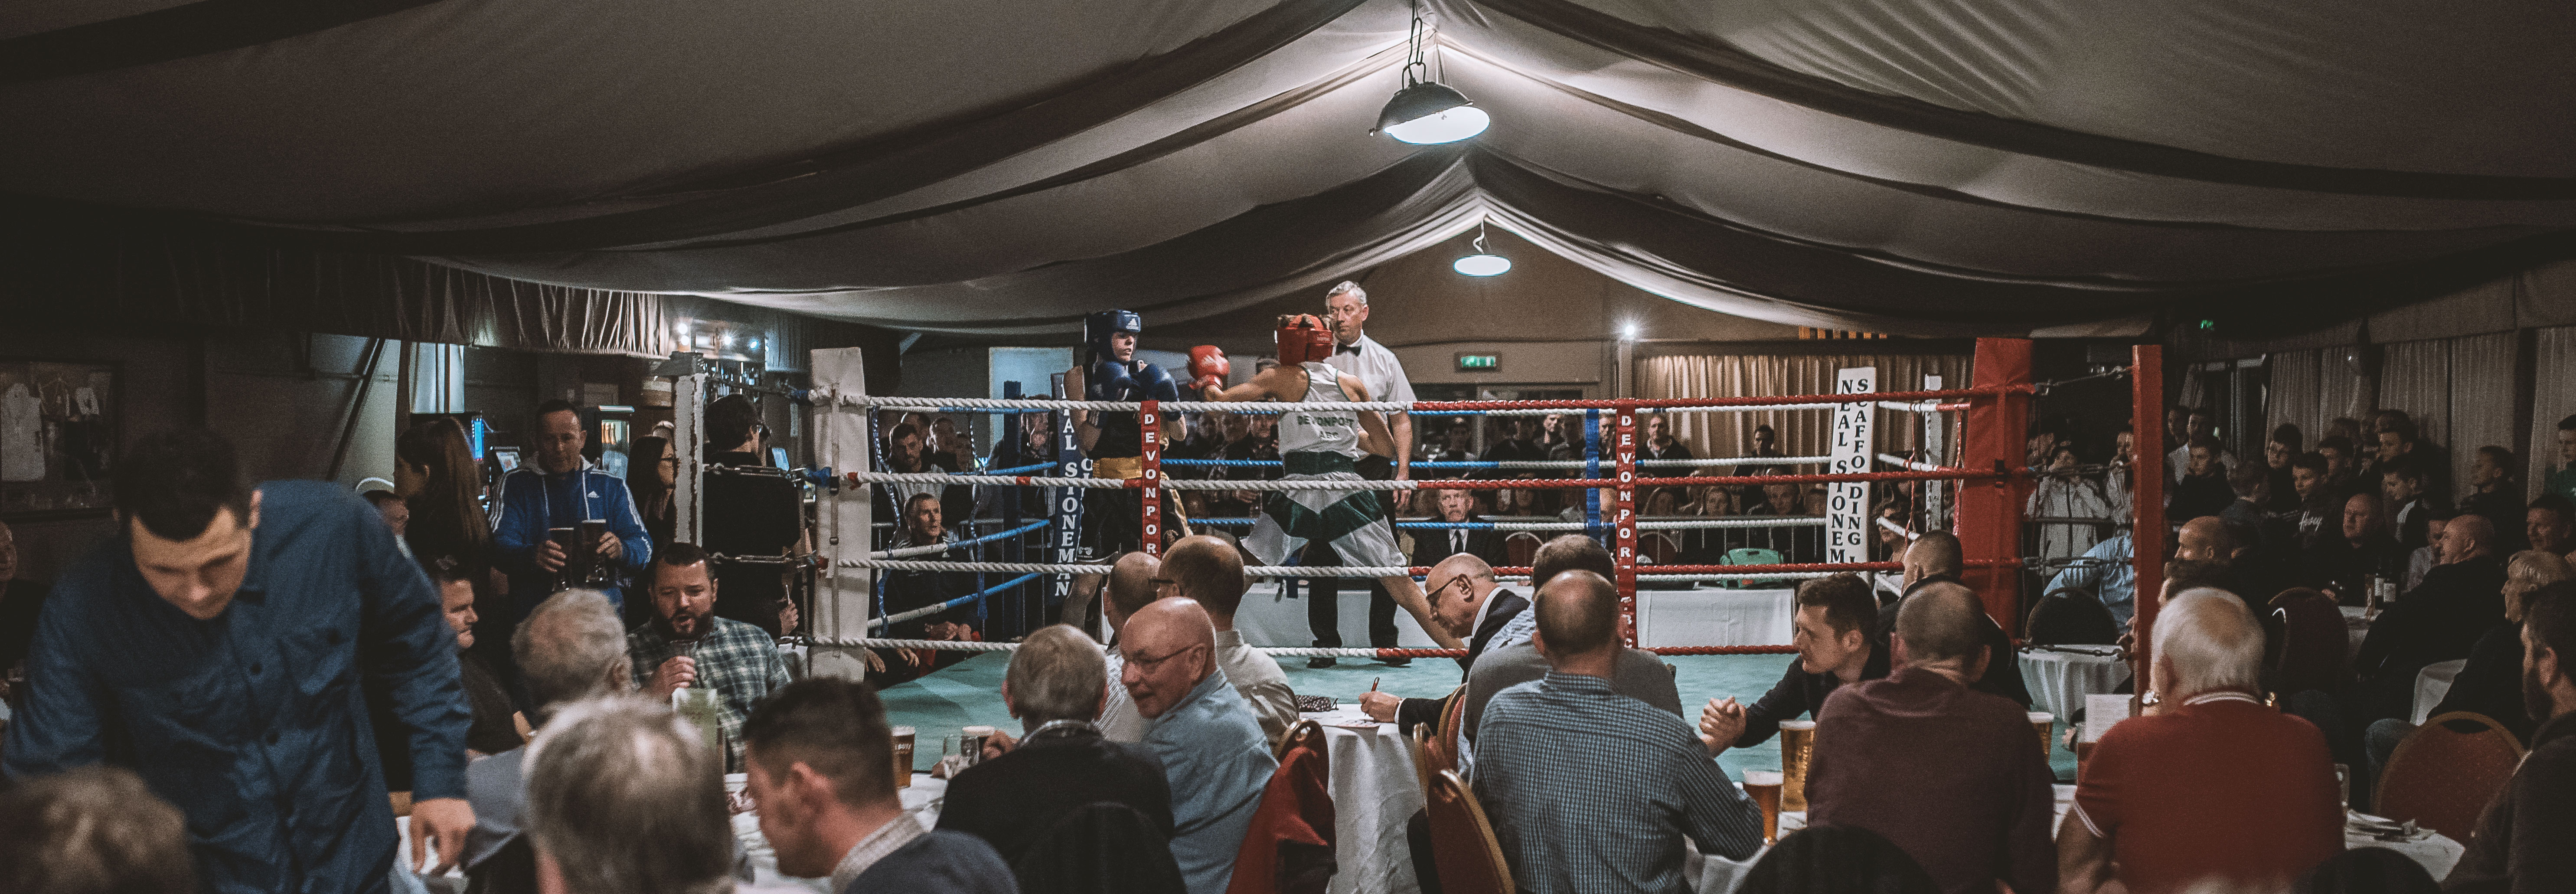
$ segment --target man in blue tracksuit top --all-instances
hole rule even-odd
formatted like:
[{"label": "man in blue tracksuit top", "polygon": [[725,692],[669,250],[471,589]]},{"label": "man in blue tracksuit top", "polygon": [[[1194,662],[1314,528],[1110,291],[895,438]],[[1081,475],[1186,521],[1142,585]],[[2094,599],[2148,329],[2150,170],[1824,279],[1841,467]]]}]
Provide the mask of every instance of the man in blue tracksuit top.
[{"label": "man in blue tracksuit top", "polygon": [[[601,561],[630,574],[643,568],[651,557],[651,542],[624,481],[592,468],[583,455],[584,427],[574,406],[557,399],[540,405],[534,445],[536,467],[524,466],[504,477],[491,514],[496,565],[509,575],[513,613],[509,627],[553,593],[583,582],[562,579],[568,556],[549,536],[550,528],[578,528],[584,519],[605,520],[607,531],[592,547]],[[623,602],[620,588],[613,583],[597,587],[614,602]]]}]

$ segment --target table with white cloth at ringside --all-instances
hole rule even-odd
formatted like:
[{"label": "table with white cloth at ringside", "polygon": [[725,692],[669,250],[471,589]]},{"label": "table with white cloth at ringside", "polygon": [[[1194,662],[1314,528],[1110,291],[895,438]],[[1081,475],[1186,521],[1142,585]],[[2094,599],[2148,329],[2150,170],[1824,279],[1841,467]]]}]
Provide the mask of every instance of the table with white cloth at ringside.
[{"label": "table with white cloth at ringside", "polygon": [[2127,659],[2115,646],[2059,646],[2055,647],[2024,647],[2018,654],[2019,665],[2026,687],[2033,699],[2032,710],[2051,712],[2061,722],[2071,722],[2071,713],[2083,707],[2085,694],[2109,694],[2132,675]]},{"label": "table with white cloth at ringside", "polygon": [[1407,822],[1425,803],[1407,741],[1392,723],[1373,723],[1354,705],[1343,705],[1331,712],[1308,712],[1300,716],[1322,724],[1328,745],[1329,791],[1333,800],[1336,871],[1328,887],[1328,894],[1404,894],[1420,890],[1407,839]]},{"label": "table with white cloth at ringside", "polygon": [[2415,684],[2410,722],[2417,726],[2423,725],[2450,690],[2458,674],[2466,664],[2465,658],[2429,664],[2420,669]]}]

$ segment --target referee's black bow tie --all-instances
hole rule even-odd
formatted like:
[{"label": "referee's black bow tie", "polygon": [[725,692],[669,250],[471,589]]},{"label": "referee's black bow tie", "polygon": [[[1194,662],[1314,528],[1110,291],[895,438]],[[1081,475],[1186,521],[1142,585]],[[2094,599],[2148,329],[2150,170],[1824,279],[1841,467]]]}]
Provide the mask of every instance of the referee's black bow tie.
[{"label": "referee's black bow tie", "polygon": [[1344,354],[1344,353],[1356,355],[1360,353],[1360,349],[1355,343],[1346,345],[1337,345],[1336,354]]}]

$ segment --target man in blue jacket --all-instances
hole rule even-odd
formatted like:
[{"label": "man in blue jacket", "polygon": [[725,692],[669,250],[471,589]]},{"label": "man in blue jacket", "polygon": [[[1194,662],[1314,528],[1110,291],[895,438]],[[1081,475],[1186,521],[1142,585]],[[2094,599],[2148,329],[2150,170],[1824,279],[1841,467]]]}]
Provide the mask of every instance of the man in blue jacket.
[{"label": "man in blue jacket", "polygon": [[385,891],[396,851],[396,833],[362,690],[362,677],[387,694],[414,766],[413,866],[426,839],[448,863],[461,853],[474,820],[462,786],[469,713],[439,596],[370,506],[345,488],[317,481],[242,482],[231,445],[208,431],[182,430],[144,437],[115,467],[114,500],[122,531],[69,567],[46,603],[28,661],[30,701],[8,731],[4,767],[15,778],[106,762],[132,769],[161,797],[182,809],[200,877],[222,894]]},{"label": "man in blue jacket", "polygon": [[523,466],[503,478],[492,515],[496,564],[509,575],[514,614],[511,625],[553,593],[576,585],[598,590],[623,605],[619,579],[593,584],[567,579],[564,573],[572,557],[548,536],[550,528],[579,528],[583,520],[605,520],[607,531],[588,546],[600,562],[618,570],[617,579],[642,569],[651,557],[651,541],[623,480],[594,469],[582,454],[586,432],[575,406],[557,399],[538,406],[534,467]]}]

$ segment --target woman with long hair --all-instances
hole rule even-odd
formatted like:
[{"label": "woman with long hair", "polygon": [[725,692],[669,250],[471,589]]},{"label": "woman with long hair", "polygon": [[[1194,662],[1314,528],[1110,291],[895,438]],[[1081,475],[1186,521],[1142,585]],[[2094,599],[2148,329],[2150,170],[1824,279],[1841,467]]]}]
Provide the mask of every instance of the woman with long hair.
[{"label": "woman with long hair", "polygon": [[479,468],[459,425],[449,418],[434,418],[417,423],[396,438],[396,492],[404,498],[412,516],[405,535],[416,556],[454,557],[478,578],[490,562],[491,530],[482,503],[483,490]]},{"label": "woman with long hair", "polygon": [[670,544],[675,532],[674,497],[679,460],[669,438],[658,436],[644,436],[634,439],[629,454],[631,458],[628,483],[636,511],[643,517],[646,530],[657,550]]}]

